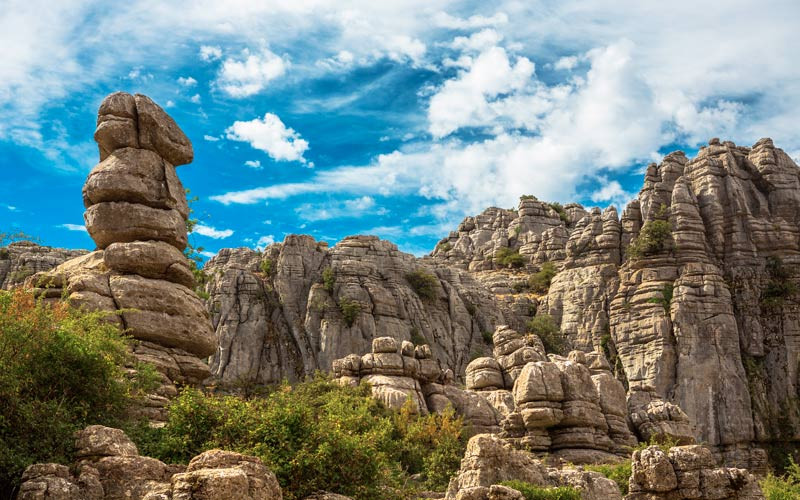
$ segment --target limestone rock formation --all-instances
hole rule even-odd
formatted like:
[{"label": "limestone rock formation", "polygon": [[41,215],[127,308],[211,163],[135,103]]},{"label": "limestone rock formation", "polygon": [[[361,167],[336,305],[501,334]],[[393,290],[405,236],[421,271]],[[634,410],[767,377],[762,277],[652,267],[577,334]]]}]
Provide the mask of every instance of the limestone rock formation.
[{"label": "limestone rock formation", "polygon": [[569,468],[559,469],[546,466],[531,453],[516,449],[504,440],[496,436],[487,434],[480,434],[470,438],[459,472],[449,483],[446,500],[488,500],[494,498],[514,498],[513,492],[492,486],[504,481],[517,480],[544,487],[573,486],[581,490],[582,499],[597,500],[622,500],[617,484],[595,472],[587,472]]},{"label": "limestone rock formation", "polygon": [[693,499],[763,500],[764,496],[756,478],[744,469],[728,468],[718,468],[709,449],[698,445],[672,447],[667,453],[655,445],[633,453],[632,474],[630,480],[630,494],[626,495],[625,500]]},{"label": "limestone rock formation", "polygon": [[91,171],[83,188],[86,228],[100,249],[68,261],[45,273],[36,274],[28,282],[47,298],[56,298],[65,293],[73,304],[91,309],[109,312],[108,320],[118,322],[137,342],[133,349],[139,359],[152,363],[162,374],[162,387],[150,396],[143,413],[151,419],[163,419],[167,399],[177,393],[176,384],[197,384],[211,374],[208,366],[201,360],[217,350],[208,312],[193,290],[194,278],[188,261],[182,252],[186,248],[188,208],[185,192],[174,167],[192,160],[191,143],[170,117],[146,96],[117,93],[108,96],[100,107],[95,137],[100,149],[101,162]]},{"label": "limestone rock formation", "polygon": [[275,475],[266,468],[258,458],[220,450],[211,450],[194,457],[186,467],[169,465],[152,458],[140,456],[135,446],[121,430],[94,425],[76,433],[76,462],[71,468],[55,464],[35,464],[26,469],[18,496],[19,500],[115,500],[119,499],[140,500],[217,500],[225,498],[248,500],[281,500],[282,493]]},{"label": "limestone rock formation", "polygon": [[29,241],[16,241],[5,247],[0,247],[0,289],[9,289],[23,284],[27,278],[39,272],[49,271],[67,260],[86,254],[88,252],[81,250],[71,250],[42,246]]},{"label": "limestone rock formation", "polygon": [[[243,379],[258,383],[276,382],[283,379],[296,380],[319,369],[330,370],[333,361],[354,353],[360,356],[370,352],[374,338],[387,336],[430,346],[432,357],[461,378],[472,354],[490,352],[482,333],[494,331],[495,325],[505,323],[503,314],[489,291],[464,271],[400,252],[395,245],[371,236],[346,237],[332,248],[307,236],[289,235],[283,242],[269,246],[263,254],[249,249],[222,249],[203,269],[210,278],[206,288],[219,347],[211,363],[212,373],[224,384]],[[417,291],[411,283],[415,276],[423,281]]]}]

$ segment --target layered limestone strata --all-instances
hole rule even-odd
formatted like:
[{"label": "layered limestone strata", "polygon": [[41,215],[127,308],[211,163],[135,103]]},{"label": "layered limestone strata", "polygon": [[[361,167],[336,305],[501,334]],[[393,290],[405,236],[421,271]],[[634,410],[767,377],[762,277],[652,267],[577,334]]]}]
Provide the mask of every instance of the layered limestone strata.
[{"label": "layered limestone strata", "polygon": [[[308,236],[289,235],[282,243],[271,245],[262,253],[245,248],[221,250],[204,268],[209,278],[206,288],[219,347],[211,362],[212,372],[223,384],[243,380],[262,383],[297,380],[317,370],[330,370],[333,361],[353,353],[370,353],[374,338],[388,336],[397,340],[429,345],[433,357],[463,380],[464,369],[474,353],[488,353],[490,348],[482,335],[507,322],[493,295],[467,272],[398,251],[396,245],[373,236],[346,237],[333,248]],[[424,287],[417,289],[412,284],[414,274],[424,280]]]},{"label": "layered limestone strata", "polygon": [[629,494],[625,496],[625,500],[649,500],[688,499],[707,500],[716,499],[739,500],[761,500],[765,498],[758,483],[757,478],[744,469],[718,467],[709,448],[697,445],[672,447],[667,453],[657,446],[635,451],[632,460],[632,474],[629,481]]},{"label": "layered limestone strata", "polygon": [[582,500],[622,500],[617,484],[595,472],[584,471],[578,468],[562,468],[548,467],[530,452],[516,449],[503,439],[489,434],[479,434],[470,439],[458,473],[450,482],[446,494],[446,500],[520,500],[524,498],[516,490],[498,485],[502,482],[512,480],[523,481],[533,485],[545,487],[572,486],[580,491]]},{"label": "layered limestone strata", "polygon": [[76,433],[76,462],[70,467],[57,464],[37,464],[29,466],[23,474],[21,487],[17,499],[22,500],[56,499],[64,500],[217,500],[225,498],[247,500],[281,500],[283,496],[275,475],[265,467],[259,458],[221,450],[211,450],[194,457],[187,466],[168,465],[156,459],[139,455],[136,445],[119,429],[94,425]]},{"label": "layered limestone strata", "polygon": [[546,353],[540,339],[533,334],[523,335],[505,326],[501,326],[494,332],[494,357],[477,358],[467,368],[467,388],[485,396],[503,416],[501,436],[520,448],[547,453],[573,463],[586,463],[615,461],[628,455],[637,441],[629,428],[624,387],[611,373],[608,363],[601,353],[571,352],[568,358]]},{"label": "layered limestone strata", "polygon": [[81,250],[71,250],[42,246],[30,241],[16,241],[5,247],[0,247],[0,289],[7,290],[23,284],[27,278],[39,272],[49,271],[67,260],[86,254],[88,252]]},{"label": "layered limestone strata", "polygon": [[183,254],[187,240],[187,220],[189,211],[184,189],[174,167],[192,161],[192,144],[170,117],[146,96],[118,92],[108,96],[100,106],[95,137],[99,147],[101,162],[91,171],[83,188],[86,228],[99,250],[65,262],[49,272],[34,275],[29,281],[47,299],[56,299],[65,294],[74,305],[112,313],[108,317],[138,341],[132,350],[138,359],[152,363],[161,373],[163,385],[149,399],[142,411],[149,419],[163,419],[165,405],[177,392],[176,384],[197,384],[210,374],[208,366],[201,360],[216,351],[216,344],[208,313],[203,303],[193,291],[194,279],[189,262]]},{"label": "layered limestone strata", "polygon": [[408,341],[397,342],[393,337],[380,337],[373,340],[371,352],[360,356],[355,353],[332,362],[332,372],[341,384],[356,385],[363,382],[370,385],[373,396],[383,402],[387,407],[399,409],[409,404],[417,414],[440,413],[450,408],[463,417],[472,433],[499,432],[502,415],[480,394],[457,387],[454,383],[452,369],[443,369],[438,360],[434,359],[429,345],[415,345]]}]

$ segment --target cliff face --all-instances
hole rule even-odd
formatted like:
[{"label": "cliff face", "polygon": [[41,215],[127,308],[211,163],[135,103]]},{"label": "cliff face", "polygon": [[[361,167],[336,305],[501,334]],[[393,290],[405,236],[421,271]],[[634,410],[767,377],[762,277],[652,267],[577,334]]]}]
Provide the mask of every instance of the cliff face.
[{"label": "cliff face", "polygon": [[309,237],[292,235],[280,244],[271,245],[263,254],[247,249],[224,249],[204,267],[209,279],[206,289],[210,295],[208,302],[218,340],[218,348],[211,362],[212,373],[225,383],[245,380],[260,383],[276,382],[284,378],[293,380],[316,370],[330,370],[332,361],[353,353],[369,353],[374,338],[383,336],[429,344],[435,359],[462,376],[471,356],[489,353],[490,347],[483,335],[490,336],[496,325],[505,322],[504,315],[491,293],[466,272],[426,259],[418,259],[399,251],[394,244],[367,236],[348,237],[332,248]]},{"label": "cliff face", "polygon": [[38,272],[48,271],[65,261],[82,255],[88,252],[81,250],[71,250],[47,247],[28,241],[18,241],[0,249],[0,289],[9,289],[23,284],[25,279]]}]

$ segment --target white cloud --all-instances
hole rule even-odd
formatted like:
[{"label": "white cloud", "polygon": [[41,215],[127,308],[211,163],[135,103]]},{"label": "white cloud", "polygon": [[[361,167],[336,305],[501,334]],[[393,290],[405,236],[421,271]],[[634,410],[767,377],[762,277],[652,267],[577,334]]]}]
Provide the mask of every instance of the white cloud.
[{"label": "white cloud", "polygon": [[308,221],[338,219],[341,218],[355,218],[364,216],[377,214],[381,209],[375,209],[375,199],[366,195],[358,198],[340,201],[316,204],[308,203],[304,203],[298,206],[295,210],[300,218]]},{"label": "white cloud", "polygon": [[608,202],[616,206],[621,210],[635,197],[636,193],[628,192],[624,190],[619,182],[615,180],[609,180],[606,176],[602,176],[598,178],[601,187],[590,194],[590,199],[595,202]]},{"label": "white cloud", "polygon": [[214,142],[216,142],[220,140],[220,138],[215,136],[207,135],[207,134],[203,136],[203,137],[205,141]]},{"label": "white cloud", "polygon": [[571,70],[578,66],[579,59],[577,56],[566,56],[558,59],[554,65],[554,69],[559,70]]},{"label": "white cloud", "polygon": [[463,36],[458,36],[449,44],[450,48],[458,50],[477,51],[481,51],[497,45],[503,38],[503,36],[493,29],[485,29],[479,32],[474,33],[467,37]]},{"label": "white cloud", "polygon": [[200,47],[199,55],[202,60],[207,62],[219,59],[222,57],[222,49],[218,46],[212,46],[204,45]]},{"label": "white cloud", "polygon": [[265,89],[268,83],[285,74],[288,62],[264,47],[257,53],[252,53],[246,49],[242,52],[242,59],[227,58],[222,64],[216,82],[219,87],[229,95],[235,98],[247,97],[258,93]]},{"label": "white cloud", "polygon": [[440,27],[452,29],[472,29],[505,24],[508,22],[508,17],[504,12],[499,12],[489,17],[481,15],[473,15],[466,19],[457,17],[450,15],[445,12],[440,12],[435,15],[434,20],[435,24]]},{"label": "white cloud", "polygon": [[221,230],[217,230],[216,228],[202,224],[195,224],[193,232],[197,234],[215,239],[224,239],[229,237],[233,235],[234,231],[230,229]]},{"label": "white cloud", "polygon": [[201,251],[200,254],[201,255],[209,259],[214,257],[218,254],[215,252],[205,251]]},{"label": "white cloud", "polygon": [[86,228],[85,225],[82,225],[66,223],[58,226],[58,227],[72,231],[75,231],[86,232]]},{"label": "white cloud", "polygon": [[257,118],[249,121],[237,121],[226,130],[226,137],[231,140],[247,142],[254,148],[266,152],[271,158],[278,160],[307,162],[303,156],[309,145],[298,133],[291,128],[286,127],[277,115],[267,112],[262,119]]},{"label": "white cloud", "polygon": [[261,169],[262,167],[261,162],[258,160],[248,160],[244,162],[245,167],[246,166],[255,169]]},{"label": "white cloud", "polygon": [[187,87],[191,87],[197,85],[197,80],[190,76],[188,77],[178,77],[177,81],[179,85]]},{"label": "white cloud", "polygon": [[255,245],[256,249],[263,251],[266,247],[274,243],[275,240],[273,235],[266,235],[259,237]]},{"label": "white cloud", "polygon": [[165,108],[173,108],[175,105],[174,101],[172,100],[168,100],[165,105]]},{"label": "white cloud", "polygon": [[190,98],[190,102],[197,104],[198,104],[201,102],[201,98],[199,94],[195,94]]}]

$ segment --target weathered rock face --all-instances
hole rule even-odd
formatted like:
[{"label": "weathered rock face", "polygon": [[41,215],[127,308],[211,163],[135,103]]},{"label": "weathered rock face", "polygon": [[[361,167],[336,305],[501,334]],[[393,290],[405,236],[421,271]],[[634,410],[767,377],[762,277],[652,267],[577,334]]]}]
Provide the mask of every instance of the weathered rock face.
[{"label": "weathered rock face", "polygon": [[[546,295],[534,298],[537,314],[552,314],[572,348],[588,352],[605,350],[614,374],[628,389],[628,412],[640,439],[667,435],[684,443],[703,441],[727,464],[762,470],[767,459],[761,447],[769,448],[772,442],[800,442],[800,409],[798,401],[798,367],[800,320],[797,291],[800,287],[800,168],[767,138],[748,148],[714,139],[691,161],[681,151],[666,156],[661,164],[648,166],[643,189],[619,217],[614,209],[585,211],[574,206],[566,210],[561,223],[536,200],[522,200],[519,213],[491,208],[480,216],[466,219],[458,230],[438,244],[433,258],[472,270],[494,292],[508,298],[509,283],[520,280],[547,260],[558,269]],[[519,250],[524,271],[497,279],[491,257],[502,247]],[[523,208],[535,222],[516,230]]]},{"label": "weathered rock face", "polygon": [[733,468],[718,468],[710,450],[701,445],[671,447],[668,453],[655,446],[634,452],[632,462],[632,473],[629,484],[630,494],[626,495],[625,500],[694,499],[762,500],[764,496],[756,478],[746,470]]},{"label": "weathered rock face", "polygon": [[187,467],[167,465],[155,459],[139,455],[136,446],[121,430],[95,425],[76,433],[76,462],[71,468],[55,464],[35,464],[26,469],[18,496],[19,500],[115,500],[119,499],[142,500],[216,500],[226,498],[249,500],[281,500],[282,493],[275,475],[266,468],[258,458],[220,450],[207,451],[193,458]]},{"label": "weathered rock face", "polygon": [[65,293],[73,304],[91,309],[110,312],[109,321],[115,321],[139,342],[132,348],[136,357],[154,364],[162,374],[162,387],[150,396],[143,413],[152,419],[162,419],[167,399],[177,393],[176,384],[197,384],[210,374],[208,366],[200,360],[216,351],[216,344],[208,313],[203,303],[193,291],[194,279],[188,261],[182,252],[186,246],[188,207],[184,189],[175,172],[175,165],[191,162],[192,150],[189,140],[165,112],[146,96],[115,93],[107,97],[100,106],[95,138],[99,145],[101,161],[90,173],[83,189],[86,228],[100,250],[70,260],[47,272],[34,275],[29,282],[48,298],[56,298]]},{"label": "weathered rock face", "polygon": [[519,448],[548,453],[573,463],[609,462],[627,456],[637,441],[629,429],[624,386],[611,374],[608,363],[603,355],[597,352],[586,354],[580,351],[573,351],[568,358],[546,353],[539,338],[531,334],[523,335],[501,325],[494,333],[494,357],[478,358],[467,366],[467,388],[485,396],[503,416],[501,436]]},{"label": "weathered rock face", "polygon": [[[259,383],[277,382],[284,378],[295,380],[318,369],[329,370],[334,360],[354,353],[360,356],[371,352],[373,339],[385,336],[429,345],[433,359],[462,376],[472,353],[488,353],[489,349],[481,333],[494,331],[495,325],[504,323],[504,317],[491,293],[464,271],[399,252],[394,244],[367,236],[347,237],[332,248],[307,236],[290,235],[282,243],[269,246],[263,255],[248,249],[223,250],[203,268],[209,276],[207,290],[219,347],[211,363],[212,372],[225,384],[244,378]],[[414,289],[409,279],[413,272],[427,279],[427,288]]]},{"label": "weathered rock face", "polygon": [[570,469],[558,469],[546,466],[531,453],[516,449],[504,440],[490,434],[479,434],[470,439],[458,474],[449,483],[446,500],[483,500],[507,498],[521,498],[513,496],[515,490],[492,486],[504,481],[517,480],[544,487],[573,486],[581,490],[582,499],[595,500],[613,500],[622,498],[618,488],[614,482],[596,473]]},{"label": "weathered rock face", "polygon": [[43,246],[27,241],[19,241],[0,248],[0,289],[9,289],[23,284],[25,280],[36,273],[48,271],[68,260],[88,253],[82,250],[68,250]]}]

